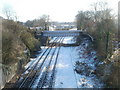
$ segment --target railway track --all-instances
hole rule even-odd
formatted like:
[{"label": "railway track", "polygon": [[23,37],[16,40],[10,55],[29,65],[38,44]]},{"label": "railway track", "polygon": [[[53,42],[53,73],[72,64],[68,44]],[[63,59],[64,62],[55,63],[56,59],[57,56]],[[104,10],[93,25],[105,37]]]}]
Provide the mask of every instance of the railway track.
[{"label": "railway track", "polygon": [[[50,58],[54,56],[54,53],[56,49],[56,46],[52,52],[51,50],[51,54],[50,54],[44,59],[46,60],[41,67],[42,68],[39,68],[40,71],[38,72],[37,73],[35,77],[36,77],[36,80],[40,80],[40,83],[42,83],[40,77],[41,76],[43,76],[43,73],[44,68],[48,68],[47,65],[51,60],[53,58]],[[35,83],[36,86],[38,81],[35,81],[35,79],[33,79],[32,82],[30,82],[29,88],[35,88],[37,87],[33,87],[31,86]],[[61,38],[59,41],[60,43]],[[43,78],[45,77],[41,77]],[[40,69],[41,69],[42,70],[40,70]]]},{"label": "railway track", "polygon": [[[50,88],[49,86],[50,82],[52,85],[53,83],[51,83],[51,78],[53,77],[54,79],[54,76],[52,76],[53,74],[51,73],[55,72],[55,69],[56,65],[59,52],[60,49],[60,44],[58,45],[59,47],[57,48],[55,48],[50,58],[50,60],[47,65],[47,67],[46,67],[44,72],[42,74],[37,86],[38,90],[40,88]],[[63,37],[60,41],[60,43],[65,39]]]},{"label": "railway track", "polygon": [[[55,43],[50,43],[49,47],[46,48],[41,54],[38,58],[38,60],[36,60],[36,62],[32,62],[25,70],[24,72],[25,72],[31,68],[29,67],[32,67],[36,65],[37,63],[38,61],[39,63],[39,60],[44,56],[42,55],[46,55],[45,54],[48,50],[50,46],[51,48],[54,44]],[[56,42],[58,38],[57,38],[52,42]],[[36,64],[35,65],[35,63],[36,63]]]},{"label": "railway track", "polygon": [[[53,88],[54,84],[55,74],[56,70],[56,66],[58,57],[60,50],[61,46],[59,46],[57,55],[56,56],[54,65],[51,76],[50,75],[50,80],[48,81],[50,81],[48,85],[48,88]],[[64,38],[62,41],[63,43]]]},{"label": "railway track", "polygon": [[[41,72],[43,68],[44,63],[51,52],[52,51],[52,47],[56,45],[53,45],[56,43],[54,43],[50,45],[41,55],[37,61],[38,62],[35,62],[32,68],[25,78],[23,78],[23,80],[19,82],[14,86],[17,88],[18,88],[18,90],[22,88],[31,88],[33,83],[34,83],[35,79],[38,77]],[[49,66],[52,60],[52,58],[56,50],[55,48],[51,56],[49,64],[48,64],[47,68],[49,68]],[[62,38],[58,39],[57,37],[54,41],[54,42],[59,41],[60,42]],[[26,69],[27,71],[31,66],[31,65]],[[46,75],[47,75],[46,73],[45,77],[46,79]],[[32,62],[31,64],[33,64]],[[46,57],[43,57],[44,56]],[[44,60],[41,60],[42,59]],[[43,86],[43,83],[42,84]]]}]

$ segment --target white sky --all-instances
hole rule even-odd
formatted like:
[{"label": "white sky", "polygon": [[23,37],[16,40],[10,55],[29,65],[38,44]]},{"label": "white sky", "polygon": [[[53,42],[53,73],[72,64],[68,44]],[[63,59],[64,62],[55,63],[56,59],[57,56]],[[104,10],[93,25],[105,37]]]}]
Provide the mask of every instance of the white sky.
[{"label": "white sky", "polygon": [[[6,7],[10,7],[11,8],[16,12],[19,17],[20,22],[21,21],[32,20],[39,17],[40,16],[44,14],[46,14],[50,15],[51,20],[54,21],[67,21],[65,22],[70,21],[74,21],[75,17],[75,15],[76,15],[78,11],[83,10],[90,10],[90,4],[93,4],[91,3],[98,1],[102,1],[100,0],[0,0],[0,16],[1,16],[5,17],[4,16],[2,13],[2,8]],[[120,0],[101,0],[104,1],[108,2],[109,7],[113,9],[116,13],[117,15],[118,8],[117,10],[118,5],[118,1],[120,1]]]}]

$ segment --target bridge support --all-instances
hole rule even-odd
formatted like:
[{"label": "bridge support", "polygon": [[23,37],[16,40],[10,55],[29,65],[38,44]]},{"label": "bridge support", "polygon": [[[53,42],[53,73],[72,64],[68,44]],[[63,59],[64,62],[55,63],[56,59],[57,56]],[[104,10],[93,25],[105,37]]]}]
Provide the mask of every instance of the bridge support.
[{"label": "bridge support", "polygon": [[38,32],[36,32],[35,36],[38,40],[39,38],[39,40],[41,44],[41,46],[45,46],[47,42],[48,37],[44,37],[43,34],[43,32],[39,32],[39,36],[38,34],[37,36]]},{"label": "bridge support", "polygon": [[71,37],[78,36],[78,37],[82,35],[85,36],[89,37],[90,40],[93,41],[93,39],[90,35],[83,31],[79,30],[61,30],[57,31],[42,31],[36,32],[36,36],[40,39],[41,43],[41,45],[48,45],[49,41],[48,43],[49,37]]}]

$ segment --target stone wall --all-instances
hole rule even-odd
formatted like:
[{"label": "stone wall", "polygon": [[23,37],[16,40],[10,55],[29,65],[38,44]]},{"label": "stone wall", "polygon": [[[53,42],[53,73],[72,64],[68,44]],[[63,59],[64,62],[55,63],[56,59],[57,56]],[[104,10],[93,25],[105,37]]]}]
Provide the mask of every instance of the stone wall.
[{"label": "stone wall", "polygon": [[6,83],[9,82],[16,73],[17,67],[17,63],[14,63],[16,64],[5,66],[7,65],[1,65],[0,70],[0,75],[1,73],[0,77],[1,75],[0,80],[0,89],[3,88]]}]

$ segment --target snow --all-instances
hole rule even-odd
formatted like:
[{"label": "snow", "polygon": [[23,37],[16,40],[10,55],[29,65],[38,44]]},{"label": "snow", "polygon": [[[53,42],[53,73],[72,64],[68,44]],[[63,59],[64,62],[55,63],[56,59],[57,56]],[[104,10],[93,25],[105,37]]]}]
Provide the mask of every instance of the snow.
[{"label": "snow", "polygon": [[64,44],[75,44],[76,42],[74,39],[74,37],[65,37],[63,43]]},{"label": "snow", "polygon": [[75,77],[72,64],[71,61],[70,53],[71,53],[70,47],[61,47],[60,52],[58,59],[57,69],[56,72],[57,70],[55,84],[55,88],[76,88],[77,86]]},{"label": "snow", "polygon": [[[93,59],[96,58],[96,52],[93,50],[92,50],[88,53],[87,53],[89,46],[89,44],[92,44],[87,40],[83,42],[80,46],[72,47],[61,47],[60,52],[58,59],[56,74],[55,83],[54,88],[99,88],[103,87],[103,85],[100,81],[96,76],[97,75],[92,74],[96,68],[95,65],[96,63],[97,62]],[[78,60],[81,63],[85,63],[85,65],[83,65],[83,73],[79,73],[79,74],[74,70],[76,66],[75,65],[75,64]],[[65,42],[69,43],[73,38],[72,37],[65,39],[64,43]],[[86,68],[88,67],[89,70],[88,71],[84,70],[85,67]],[[82,69],[80,65],[79,68]]]},{"label": "snow", "polygon": [[59,37],[63,36],[61,37],[65,36],[64,37],[74,36],[78,36],[81,31],[82,30],[59,30],[55,31],[45,31],[43,32],[43,36],[48,36],[55,37],[55,36]]},{"label": "snow", "polygon": [[34,63],[36,59],[37,58],[30,58],[30,62],[28,63],[26,63],[28,64],[24,66],[25,68],[25,69],[29,67],[31,65],[33,64],[31,63]]},{"label": "snow", "polygon": [[[93,49],[89,49],[91,48],[90,46],[91,42],[89,40],[85,39],[79,46],[71,47],[63,47],[63,45],[60,49],[59,55],[58,56],[54,80],[53,88],[99,88],[103,87],[103,82],[102,84],[98,78],[97,78],[95,74],[93,74],[96,68],[95,66],[98,60],[96,58],[96,53]],[[52,54],[55,49],[56,48],[57,48],[55,54],[52,59],[48,73],[47,78],[48,81],[46,85],[44,85],[44,88],[48,87],[48,82],[49,84],[52,73],[55,61],[56,55],[57,57],[57,52],[59,47],[52,47],[52,52],[50,52],[50,53],[43,65],[39,73],[37,74],[38,76],[35,80],[33,86],[32,84],[32,88],[36,88],[37,87],[41,84],[41,80],[44,76],[47,69],[48,64],[51,59]],[[40,58],[42,54],[43,54],[47,47],[42,47],[42,52],[39,53],[37,58],[31,59],[31,61],[25,66],[26,70],[29,66],[29,69],[24,72],[24,74],[27,74],[31,68],[32,67],[33,67]],[[64,44],[71,44],[75,43],[74,37],[65,37],[63,43]],[[36,71],[39,68],[44,59],[48,52],[48,50],[45,55],[43,57],[39,62],[36,68]],[[51,41],[52,42],[58,37],[54,37]]]},{"label": "snow", "polygon": [[77,28],[71,28],[73,29],[69,29],[72,30],[77,30]]},{"label": "snow", "polygon": [[[75,44],[76,42],[74,38],[75,37],[64,37],[64,41],[61,43],[66,44]],[[49,43],[58,42],[60,41],[56,40],[58,41],[53,41],[57,38],[59,37],[53,37],[55,38],[51,38],[53,39],[49,41]]]},{"label": "snow", "polygon": [[49,41],[49,43],[53,43],[55,40],[56,38],[57,40],[57,37],[53,37],[52,40]]},{"label": "snow", "polygon": [[[49,64],[49,62],[51,59],[52,54],[55,48],[53,48],[51,53],[47,56],[46,60],[43,65],[39,73],[39,75],[36,80],[35,79],[33,86],[32,84],[32,88],[37,88],[37,86],[39,86],[40,79],[41,80],[44,76],[43,77],[44,73],[45,72],[46,72],[48,64]],[[54,60],[55,58],[55,54],[53,58]],[[42,58],[43,59],[46,57]],[[42,62],[42,61],[41,60],[41,62]],[[40,65],[39,64],[39,66],[40,66]],[[49,70],[50,70],[50,69],[49,68]],[[51,70],[52,70],[52,69],[51,68]]]},{"label": "snow", "polygon": [[[47,47],[43,47],[41,48],[42,50],[37,52],[39,52],[39,53],[36,58],[30,58],[30,62],[29,62],[24,66],[25,70],[25,73],[24,71],[23,75],[28,73],[30,69],[34,66],[35,66],[35,65],[40,58],[43,53],[45,52],[46,48]],[[42,58],[39,62],[40,64],[42,62]],[[46,55],[46,54],[45,53],[45,55]],[[44,57],[44,56],[43,55],[43,57]]]}]

